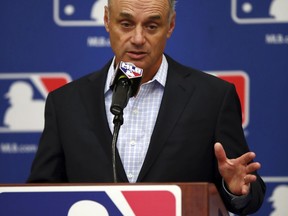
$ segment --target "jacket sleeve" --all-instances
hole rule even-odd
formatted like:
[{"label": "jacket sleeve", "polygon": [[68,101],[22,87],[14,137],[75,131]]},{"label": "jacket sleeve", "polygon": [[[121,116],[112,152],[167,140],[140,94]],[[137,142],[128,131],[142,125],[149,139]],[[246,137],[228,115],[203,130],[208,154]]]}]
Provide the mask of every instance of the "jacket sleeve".
[{"label": "jacket sleeve", "polygon": [[[215,134],[215,140],[221,142],[225,150],[226,154],[228,158],[236,158],[249,151],[250,151],[245,138],[244,132],[242,126],[242,120],[241,107],[239,99],[235,89],[234,85],[230,85],[223,100],[223,102],[219,114]],[[257,181],[251,184],[250,194],[242,201],[245,203],[244,207],[237,202],[237,200],[230,196],[225,190],[220,182],[217,185],[220,194],[226,206],[228,211],[238,214],[242,215],[251,214],[257,211],[262,205],[266,189],[265,184],[261,178],[257,173],[253,173],[257,176]]]}]

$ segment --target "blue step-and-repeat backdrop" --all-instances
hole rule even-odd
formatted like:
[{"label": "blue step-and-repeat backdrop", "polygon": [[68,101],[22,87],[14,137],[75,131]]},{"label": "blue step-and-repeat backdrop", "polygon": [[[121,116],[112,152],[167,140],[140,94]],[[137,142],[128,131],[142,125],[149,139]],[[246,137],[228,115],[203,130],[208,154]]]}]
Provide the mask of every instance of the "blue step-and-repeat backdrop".
[{"label": "blue step-and-repeat backdrop", "polygon": [[[257,153],[257,160],[262,163],[261,175],[267,184],[267,194],[262,208],[256,215],[287,215],[288,209],[288,91],[288,0],[179,0],[177,4],[177,25],[172,37],[168,42],[166,53],[182,63],[235,83],[242,105],[244,130],[251,149]],[[31,0],[0,0],[0,183],[23,183],[27,178],[33,158],[37,149],[39,137],[43,128],[43,111],[46,97],[49,91],[102,67],[112,56],[108,35],[103,25],[103,8],[107,0],[47,0],[43,1]]]}]

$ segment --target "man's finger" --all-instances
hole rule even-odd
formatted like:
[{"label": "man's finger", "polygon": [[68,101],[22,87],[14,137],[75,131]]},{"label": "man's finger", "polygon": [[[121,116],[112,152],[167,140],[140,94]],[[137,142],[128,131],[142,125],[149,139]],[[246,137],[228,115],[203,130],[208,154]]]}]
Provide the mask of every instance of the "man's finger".
[{"label": "man's finger", "polygon": [[250,189],[250,184],[245,184],[247,185],[243,185],[242,188],[242,195],[247,195],[249,193]]},{"label": "man's finger", "polygon": [[240,163],[244,165],[245,164],[249,164],[256,156],[257,155],[253,152],[248,152],[239,157],[240,161]]},{"label": "man's finger", "polygon": [[256,181],[257,179],[257,177],[255,175],[249,174],[244,177],[244,182],[245,184],[249,184]]},{"label": "man's finger", "polygon": [[257,162],[253,162],[253,163],[248,164],[246,168],[246,173],[252,173],[256,171],[261,168],[261,164]]},{"label": "man's finger", "polygon": [[226,158],[226,154],[223,147],[222,147],[221,143],[217,142],[218,143],[215,143],[214,147],[215,155],[218,161],[218,162],[222,163],[220,162],[226,162],[227,156]]}]

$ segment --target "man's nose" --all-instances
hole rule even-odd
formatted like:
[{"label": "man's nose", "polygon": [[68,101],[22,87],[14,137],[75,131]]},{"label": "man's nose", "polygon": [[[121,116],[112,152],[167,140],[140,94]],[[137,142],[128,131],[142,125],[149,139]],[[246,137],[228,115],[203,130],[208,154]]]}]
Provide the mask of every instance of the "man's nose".
[{"label": "man's nose", "polygon": [[145,42],[146,41],[145,36],[145,32],[143,28],[144,27],[138,26],[134,29],[133,34],[131,40],[132,43],[139,46],[139,45],[143,45]]}]

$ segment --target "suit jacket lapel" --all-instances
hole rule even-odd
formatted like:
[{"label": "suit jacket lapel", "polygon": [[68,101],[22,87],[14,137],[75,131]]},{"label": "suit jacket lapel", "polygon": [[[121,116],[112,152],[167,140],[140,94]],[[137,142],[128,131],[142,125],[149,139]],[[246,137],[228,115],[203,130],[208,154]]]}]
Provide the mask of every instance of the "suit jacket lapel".
[{"label": "suit jacket lapel", "polygon": [[[109,161],[112,161],[112,135],[108,125],[105,107],[104,89],[107,76],[107,72],[111,63],[111,60],[103,69],[88,76],[88,83],[84,82],[85,86],[82,86],[80,93],[82,101],[86,109],[89,120],[90,119],[92,127],[95,132],[97,140],[100,144],[106,155]],[[119,154],[116,151],[116,162],[119,182],[120,181],[128,182]],[[111,162],[111,174],[112,172],[112,164]],[[106,171],[109,172],[109,170]]]},{"label": "suit jacket lapel", "polygon": [[169,65],[167,79],[161,105],[155,126],[151,139],[147,154],[143,165],[137,181],[141,181],[146,174],[148,173],[150,168],[153,164],[159,154],[181,114],[185,107],[187,103],[190,99],[194,89],[194,85],[191,85],[190,73],[185,72],[185,68],[166,56]]}]

